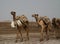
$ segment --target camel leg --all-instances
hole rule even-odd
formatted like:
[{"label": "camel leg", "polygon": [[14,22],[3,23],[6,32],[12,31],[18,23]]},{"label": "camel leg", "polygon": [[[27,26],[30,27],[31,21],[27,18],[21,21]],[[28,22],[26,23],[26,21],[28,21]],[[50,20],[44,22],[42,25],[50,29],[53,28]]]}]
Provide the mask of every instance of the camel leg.
[{"label": "camel leg", "polygon": [[[21,43],[23,41],[22,32],[21,31],[22,27],[17,27],[18,29],[17,30],[17,39],[19,35],[18,34],[20,34],[21,38]],[[20,30],[20,28],[21,28],[21,29]]]},{"label": "camel leg", "polygon": [[17,34],[16,39],[15,43],[16,42],[17,42],[19,38],[19,31],[17,30],[16,36]]},{"label": "camel leg", "polygon": [[47,29],[46,34],[47,36],[46,37],[48,41],[49,39],[49,33],[52,29],[51,23],[50,25],[49,23],[47,27],[46,29]]},{"label": "camel leg", "polygon": [[55,38],[57,38],[57,37],[56,34],[57,36],[56,29],[53,28]]},{"label": "camel leg", "polygon": [[28,41],[29,39],[29,31],[30,30],[26,29],[27,35]]},{"label": "camel leg", "polygon": [[46,40],[49,40],[49,27],[47,27],[49,26],[45,27],[46,33]]},{"label": "camel leg", "polygon": [[46,32],[46,40],[49,40],[49,29],[47,29]]},{"label": "camel leg", "polygon": [[43,34],[43,29],[45,28],[42,28],[40,37],[40,41],[43,41],[43,37],[44,39]]},{"label": "camel leg", "polygon": [[54,34],[55,38],[57,38],[56,35],[56,31],[54,29]]},{"label": "camel leg", "polygon": [[19,33],[20,31],[21,39],[21,43],[23,40],[22,33],[20,29]]}]

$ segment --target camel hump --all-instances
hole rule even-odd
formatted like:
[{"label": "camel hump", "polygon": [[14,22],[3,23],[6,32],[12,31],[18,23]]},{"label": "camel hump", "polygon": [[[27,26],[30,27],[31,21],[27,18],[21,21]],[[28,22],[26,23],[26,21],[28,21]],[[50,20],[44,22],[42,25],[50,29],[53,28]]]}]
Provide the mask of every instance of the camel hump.
[{"label": "camel hump", "polygon": [[28,20],[26,16],[24,15],[20,16],[20,19],[19,20],[23,23],[21,24],[27,25],[28,24]]},{"label": "camel hump", "polygon": [[43,17],[43,20],[47,25],[50,21],[51,20],[47,17]]}]

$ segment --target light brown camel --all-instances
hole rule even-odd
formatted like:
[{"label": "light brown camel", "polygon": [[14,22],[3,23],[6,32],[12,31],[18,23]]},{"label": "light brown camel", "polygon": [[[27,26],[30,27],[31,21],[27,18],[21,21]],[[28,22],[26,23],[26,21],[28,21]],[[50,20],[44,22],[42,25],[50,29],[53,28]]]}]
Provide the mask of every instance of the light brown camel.
[{"label": "light brown camel", "polygon": [[27,37],[29,41],[29,29],[28,28],[29,22],[26,16],[22,15],[23,16],[16,16],[16,12],[12,11],[11,10],[11,14],[13,17],[13,22],[11,23],[11,27],[15,28],[16,26],[17,30],[17,32],[16,43],[19,37],[19,33],[21,36],[21,41],[23,41],[22,32],[21,33],[22,27],[27,33]]},{"label": "light brown camel", "polygon": [[44,38],[43,34],[45,33],[43,32],[45,29],[46,33],[47,41],[49,38],[49,30],[50,28],[51,30],[50,25],[51,27],[50,20],[47,16],[41,17],[38,16],[38,14],[33,14],[32,17],[34,17],[36,20],[37,24],[41,26],[42,27],[41,32],[40,42],[41,40],[42,42]]}]

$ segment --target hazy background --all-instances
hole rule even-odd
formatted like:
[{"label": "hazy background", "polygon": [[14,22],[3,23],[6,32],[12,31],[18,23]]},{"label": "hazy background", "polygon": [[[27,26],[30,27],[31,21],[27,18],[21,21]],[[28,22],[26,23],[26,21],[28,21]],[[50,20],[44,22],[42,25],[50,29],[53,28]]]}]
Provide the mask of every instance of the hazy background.
[{"label": "hazy background", "polygon": [[49,18],[53,18],[54,16],[58,18],[60,18],[60,0],[0,0],[0,21],[6,21],[4,20],[8,21],[6,20],[12,20],[12,17],[10,13],[12,11],[16,11],[17,15],[20,15],[25,14],[28,18],[30,21],[34,21],[35,19],[30,16],[34,13],[37,13],[42,16],[46,16],[45,15],[49,17]]}]

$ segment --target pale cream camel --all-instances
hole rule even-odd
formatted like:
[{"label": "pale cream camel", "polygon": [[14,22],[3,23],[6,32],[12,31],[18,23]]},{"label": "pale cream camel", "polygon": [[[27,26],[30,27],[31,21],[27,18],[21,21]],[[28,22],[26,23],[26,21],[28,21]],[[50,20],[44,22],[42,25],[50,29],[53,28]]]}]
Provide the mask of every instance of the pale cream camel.
[{"label": "pale cream camel", "polygon": [[16,12],[12,11],[11,10],[11,14],[13,17],[13,22],[11,23],[11,27],[15,28],[16,26],[17,30],[17,32],[16,43],[19,37],[19,33],[21,36],[21,41],[23,41],[22,32],[21,33],[22,28],[26,31],[28,40],[29,40],[29,29],[28,28],[29,22],[26,16],[22,15],[23,16],[16,16]]}]

